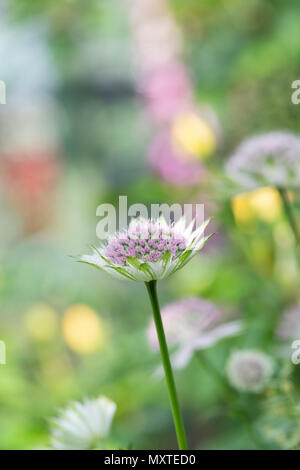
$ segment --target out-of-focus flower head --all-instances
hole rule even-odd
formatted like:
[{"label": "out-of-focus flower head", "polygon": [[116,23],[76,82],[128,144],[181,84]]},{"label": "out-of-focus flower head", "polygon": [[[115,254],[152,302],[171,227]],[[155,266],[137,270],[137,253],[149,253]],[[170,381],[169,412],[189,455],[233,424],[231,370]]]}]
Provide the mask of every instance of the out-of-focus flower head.
[{"label": "out-of-focus flower head", "polygon": [[239,186],[251,189],[261,186],[267,186],[271,185],[285,188],[292,187],[296,187],[300,185],[300,138],[290,133],[281,131],[276,131],[253,137],[243,142],[233,155],[228,161],[226,167],[226,171],[229,177],[236,182]]},{"label": "out-of-focus flower head", "polygon": [[282,203],[278,191],[273,187],[263,187],[244,193],[240,193],[233,198],[231,204],[235,219],[238,224],[242,224],[247,223],[256,218],[259,218],[268,222],[274,222],[279,216],[282,209]]},{"label": "out-of-focus flower head", "polygon": [[258,393],[262,392],[272,376],[274,368],[273,362],[269,356],[258,350],[239,350],[234,352],[233,352],[229,358],[226,369],[228,379],[231,385],[238,390],[251,393]]},{"label": "out-of-focus flower head", "polygon": [[204,174],[203,166],[195,159],[208,157],[216,148],[218,135],[208,119],[193,110],[198,109],[194,98],[192,81],[182,59],[183,47],[182,36],[166,0],[132,0],[130,14],[134,40],[135,41],[134,54],[139,70],[139,81],[137,89],[144,99],[146,112],[156,127],[156,133],[150,145],[149,156],[150,167],[164,180],[174,185],[192,186],[197,185]]},{"label": "out-of-focus flower head", "polygon": [[7,186],[10,197],[20,204],[30,203],[38,198],[43,196],[43,192],[49,193],[54,187],[57,181],[59,170],[58,162],[53,154],[41,154],[37,152],[29,154],[25,152],[20,154],[14,154],[4,155],[3,162],[3,166],[5,182]]},{"label": "out-of-focus flower head", "polygon": [[42,100],[38,103],[22,104],[22,107],[10,106],[4,115],[0,115],[0,133],[1,143],[0,150],[2,159],[1,168],[3,172],[4,186],[11,199],[15,201],[20,205],[32,205],[49,198],[57,184],[60,171],[60,165],[58,159],[58,151],[56,122],[58,109],[50,100]]},{"label": "out-of-focus flower head", "polygon": [[98,448],[103,448],[104,442],[110,431],[111,425],[116,409],[116,405],[113,401],[103,396],[96,399],[84,399],[83,402],[74,402],[68,407],[60,412],[59,417],[52,420],[51,439],[51,447],[57,450],[90,450]]},{"label": "out-of-focus flower head", "polygon": [[[237,320],[222,323],[222,318],[225,312],[213,303],[200,298],[189,297],[170,304],[163,308],[161,313],[168,345],[175,350],[171,358],[173,366],[178,369],[186,366],[192,357],[195,351],[211,347],[221,339],[239,333],[241,329],[241,322]],[[152,350],[159,350],[159,345],[154,322],[151,320],[147,333],[149,344]]]},{"label": "out-of-focus flower head", "polygon": [[159,123],[167,123],[177,114],[191,106],[191,101],[192,99],[190,82],[184,67],[179,63],[174,63],[172,64],[168,64],[161,70],[152,72],[143,80],[140,91],[146,99],[147,107],[148,112],[155,122]]},{"label": "out-of-focus flower head", "polygon": [[174,146],[178,148],[187,155],[190,160],[205,159],[212,155],[216,150],[218,143],[218,138],[220,135],[220,130],[216,116],[210,108],[207,107],[199,110],[190,109],[177,115],[174,119],[172,125],[172,139]]},{"label": "out-of-focus flower head", "polygon": [[149,159],[150,167],[166,181],[172,184],[183,186],[195,186],[204,178],[206,171],[200,162],[189,161],[186,156],[182,155],[180,151],[175,149],[172,145],[171,139],[168,132],[163,131],[154,138],[149,151]]},{"label": "out-of-focus flower head", "polygon": [[50,222],[52,213],[55,193],[57,188],[61,169],[59,158],[56,123],[57,119],[57,107],[49,100],[40,100],[39,102],[10,105],[4,114],[0,114],[0,152],[1,156],[0,169],[2,174],[4,194],[21,215],[26,233],[32,233],[42,228]]},{"label": "out-of-focus flower head", "polygon": [[97,314],[92,308],[87,305],[81,304],[75,304],[68,308],[64,314],[62,321],[63,336],[68,346],[74,351],[81,354],[91,354],[103,347],[105,340],[105,327],[99,316]]},{"label": "out-of-focus flower head", "polygon": [[282,340],[294,339],[298,339],[300,335],[300,304],[295,304],[284,311],[281,318],[278,326],[276,332],[277,337]]},{"label": "out-of-focus flower head", "polygon": [[94,266],[106,272],[119,279],[146,282],[163,279],[180,269],[199,252],[211,235],[204,237],[204,231],[210,220],[208,220],[194,230],[194,219],[187,227],[185,217],[180,218],[175,224],[168,225],[162,216],[156,220],[151,220],[140,217],[132,220],[127,230],[117,232],[98,248],[93,248],[93,255],[82,255],[77,261]]}]

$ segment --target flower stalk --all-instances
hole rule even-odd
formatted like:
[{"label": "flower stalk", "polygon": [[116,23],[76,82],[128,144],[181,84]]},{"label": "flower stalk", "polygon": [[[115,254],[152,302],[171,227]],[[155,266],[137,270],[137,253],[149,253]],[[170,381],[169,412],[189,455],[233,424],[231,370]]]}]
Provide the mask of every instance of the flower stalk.
[{"label": "flower stalk", "polygon": [[290,203],[288,195],[286,189],[281,187],[278,187],[277,189],[281,198],[285,212],[286,216],[291,228],[295,238],[296,244],[299,249],[300,246],[300,235],[295,217],[293,211],[292,207]]},{"label": "flower stalk", "polygon": [[161,316],[157,293],[157,284],[155,280],[145,283],[149,296],[151,304],[160,347],[161,356],[166,378],[173,417],[177,437],[178,445],[180,450],[187,450],[187,444],[183,421],[180,410],[175,383],[170,360],[167,344],[162,321]]},{"label": "flower stalk", "polygon": [[227,403],[229,407],[236,417],[240,419],[244,426],[246,431],[254,445],[259,449],[265,449],[265,443],[261,441],[260,437],[253,426],[252,421],[250,417],[247,409],[245,409],[245,406],[238,403],[238,397],[235,391],[231,388],[227,382],[224,377],[210,360],[204,355],[203,351],[199,351],[197,355],[198,360],[201,364],[206,370],[221,386],[224,392],[224,396]]}]

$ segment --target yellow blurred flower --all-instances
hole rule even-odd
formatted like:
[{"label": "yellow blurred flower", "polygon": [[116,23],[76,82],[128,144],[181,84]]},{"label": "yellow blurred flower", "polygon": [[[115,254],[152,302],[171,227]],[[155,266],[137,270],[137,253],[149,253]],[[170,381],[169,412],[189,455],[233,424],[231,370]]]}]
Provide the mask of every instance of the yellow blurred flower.
[{"label": "yellow blurred flower", "polygon": [[282,206],[281,200],[277,190],[271,187],[267,187],[263,188],[260,188],[252,192],[251,203],[257,215],[262,219],[266,221],[272,222],[278,218],[281,212]]},{"label": "yellow blurred flower", "polygon": [[253,213],[253,209],[251,205],[251,199],[249,195],[251,193],[243,193],[234,197],[231,202],[232,209],[235,219],[238,224],[243,224],[251,221],[254,215]]},{"label": "yellow blurred flower", "polygon": [[176,118],[173,124],[172,133],[172,137],[173,145],[180,150],[183,151],[193,158],[206,158],[215,151],[217,144],[216,136],[210,126],[199,116],[195,113],[191,112],[187,112]]},{"label": "yellow blurred flower", "polygon": [[27,331],[32,340],[44,342],[50,341],[55,338],[59,330],[59,326],[58,313],[50,306],[46,304],[36,304],[26,311],[24,317],[24,324]]},{"label": "yellow blurred flower", "polygon": [[62,330],[65,341],[71,349],[81,354],[91,354],[103,347],[105,340],[105,326],[95,311],[87,305],[81,304],[76,304],[67,309],[62,320]]},{"label": "yellow blurred flower", "polygon": [[232,208],[236,222],[239,224],[244,224],[250,222],[255,218],[259,218],[267,222],[272,222],[276,220],[280,214],[282,209],[282,205],[279,194],[275,188],[269,187],[263,187],[250,192],[240,194],[234,197],[232,201]]}]

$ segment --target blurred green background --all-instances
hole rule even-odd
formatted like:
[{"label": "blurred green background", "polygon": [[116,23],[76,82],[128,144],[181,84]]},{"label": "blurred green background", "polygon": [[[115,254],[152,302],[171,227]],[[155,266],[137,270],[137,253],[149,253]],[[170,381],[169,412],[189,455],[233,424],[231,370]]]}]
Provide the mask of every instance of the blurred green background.
[{"label": "blurred green background", "polygon": [[[117,446],[138,449],[177,448],[165,383],[152,377],[160,358],[150,351],[145,337],[151,314],[144,285],[113,280],[100,272],[76,263],[67,256],[87,252],[87,243],[96,243],[96,207],[102,203],[118,204],[118,195],[128,195],[128,203],[204,202],[207,215],[214,215],[215,237],[188,267],[158,285],[162,305],[188,295],[200,296],[239,312],[246,324],[242,335],[222,341],[205,353],[222,373],[230,351],[238,347],[260,348],[274,356],[278,352],[274,332],[281,312],[298,298],[299,272],[295,259],[293,238],[275,195],[268,204],[263,197],[250,213],[246,201],[234,204],[222,176],[223,163],[240,141],[252,134],[277,129],[299,132],[299,108],[291,103],[291,82],[300,77],[299,1],[257,0],[169,0],[170,13],[183,37],[185,66],[191,76],[196,102],[211,106],[218,117],[221,136],[218,151],[204,162],[210,175],[195,186],[177,186],[164,181],[148,167],[147,150],[152,134],[152,125],[144,114],[144,102],[136,91],[135,49],[129,17],[129,4],[114,0],[82,2],[73,0],[50,1],[12,0],[3,3],[1,20],[0,77],[7,84],[7,104],[0,106],[1,185],[0,278],[0,339],[6,343],[7,365],[0,365],[0,449],[40,449],[49,446],[49,419],[71,400],[104,393],[118,404],[111,440]],[[254,446],[246,431],[224,400],[222,389],[195,358],[184,370],[176,372],[176,380],[191,448],[246,449]],[[35,151],[40,163],[22,163],[22,156],[33,151],[27,148],[29,140],[36,143]],[[245,396],[255,417],[262,412],[258,398]],[[296,210],[300,209],[300,195],[295,190],[292,195]],[[295,386],[300,379],[299,370],[295,367],[292,375]],[[7,158],[6,148],[13,149],[15,158]],[[269,442],[268,446],[277,448],[279,443]],[[276,212],[269,217],[270,206]]]}]

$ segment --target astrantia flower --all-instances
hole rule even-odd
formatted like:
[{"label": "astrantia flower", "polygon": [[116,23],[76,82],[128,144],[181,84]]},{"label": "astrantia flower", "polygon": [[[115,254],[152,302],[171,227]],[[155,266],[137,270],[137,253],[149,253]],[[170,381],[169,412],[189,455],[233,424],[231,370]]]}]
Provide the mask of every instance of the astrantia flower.
[{"label": "astrantia flower", "polygon": [[230,383],[233,387],[241,391],[252,393],[258,393],[262,391],[269,381],[272,375],[274,367],[272,360],[265,354],[256,350],[241,350],[239,351],[235,351],[230,357],[227,364],[227,376]]},{"label": "astrantia flower", "polygon": [[85,450],[103,447],[103,441],[108,436],[113,418],[116,410],[116,405],[113,401],[103,396],[96,399],[86,399],[82,402],[74,402],[67,408],[61,412],[59,417],[52,420],[53,426],[51,432],[51,444],[54,449],[61,450]]},{"label": "astrantia flower", "polygon": [[[167,340],[169,347],[176,349],[172,357],[172,365],[176,368],[181,368],[186,366],[195,351],[207,348],[214,345],[218,340],[238,333],[241,329],[241,325],[240,321],[233,321],[221,324],[222,317],[224,312],[213,303],[203,299],[191,297],[170,304],[163,308],[161,314]],[[159,346],[155,326],[152,320],[148,329],[148,338],[151,349],[158,350]]]},{"label": "astrantia flower", "polygon": [[193,230],[194,220],[186,227],[184,216],[176,224],[168,225],[162,216],[155,221],[149,220],[140,217],[131,221],[127,230],[121,231],[116,233],[98,248],[93,248],[94,253],[90,255],[85,255],[78,259],[81,262],[89,264],[103,270],[117,278],[146,282],[165,278],[184,266],[203,246],[211,235],[204,238],[203,233],[209,221],[204,222],[198,229]]},{"label": "astrantia flower", "polygon": [[229,177],[239,185],[251,189],[260,186],[267,186],[271,185],[284,188],[300,186],[300,138],[288,132],[277,131],[250,138],[244,141],[227,163],[226,170]]},{"label": "astrantia flower", "polygon": [[150,301],[159,341],[161,356],[167,383],[179,449],[184,451],[188,448],[176,390],[161,316],[157,292],[157,281],[167,277],[181,268],[199,251],[210,237],[204,237],[204,231],[209,221],[204,222],[199,228],[194,229],[194,219],[187,227],[185,217],[174,224],[168,225],[162,216],[156,220],[148,220],[141,217],[132,220],[127,230],[117,232],[98,248],[93,248],[93,255],[84,255],[78,260],[96,267],[120,279],[144,282],[146,286]]},{"label": "astrantia flower", "polygon": [[299,338],[300,334],[300,305],[296,304],[284,311],[276,332],[278,338],[282,340],[295,339]]}]

